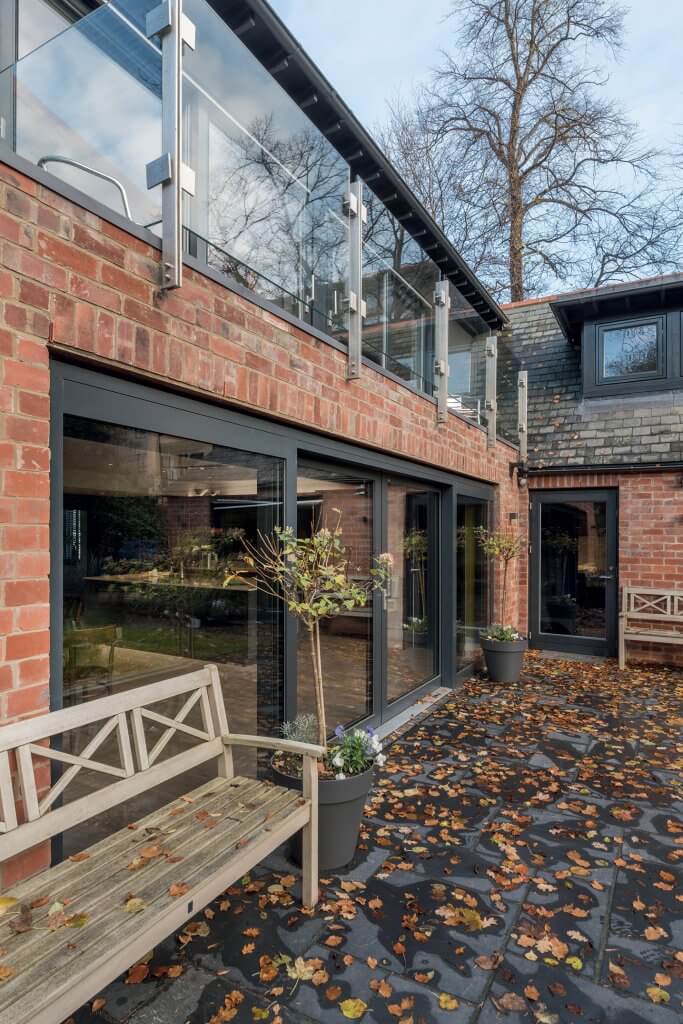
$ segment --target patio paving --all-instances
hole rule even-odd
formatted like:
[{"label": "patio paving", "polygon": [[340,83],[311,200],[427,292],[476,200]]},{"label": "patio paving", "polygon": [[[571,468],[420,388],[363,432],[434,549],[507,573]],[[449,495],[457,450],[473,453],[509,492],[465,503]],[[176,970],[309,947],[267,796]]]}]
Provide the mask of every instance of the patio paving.
[{"label": "patio paving", "polygon": [[620,674],[614,662],[599,664],[551,660],[530,653],[522,683],[511,687],[473,678],[394,737],[368,804],[356,858],[344,873],[322,879],[322,901],[313,915],[300,910],[298,876],[282,855],[251,874],[125,976],[74,1017],[76,1023],[107,1022],[141,1024],[220,1024],[225,1021],[289,1024],[352,1019],[391,1024],[613,1024],[677,1024],[683,1017],[683,673],[635,666]]}]

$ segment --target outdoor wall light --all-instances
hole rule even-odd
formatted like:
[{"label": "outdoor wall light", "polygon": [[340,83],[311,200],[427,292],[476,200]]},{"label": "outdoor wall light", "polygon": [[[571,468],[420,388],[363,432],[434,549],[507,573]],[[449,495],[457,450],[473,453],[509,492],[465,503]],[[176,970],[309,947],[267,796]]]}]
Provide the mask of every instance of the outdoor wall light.
[{"label": "outdoor wall light", "polygon": [[526,461],[521,461],[511,462],[509,465],[510,475],[511,479],[514,475],[515,471],[517,471],[517,475],[518,485],[521,487],[526,487],[528,482],[528,466]]}]

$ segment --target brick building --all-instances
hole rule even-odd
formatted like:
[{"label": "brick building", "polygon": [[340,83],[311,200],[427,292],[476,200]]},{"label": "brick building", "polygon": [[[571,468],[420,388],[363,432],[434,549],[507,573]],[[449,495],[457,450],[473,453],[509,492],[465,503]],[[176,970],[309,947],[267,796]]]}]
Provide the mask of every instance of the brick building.
[{"label": "brick building", "polygon": [[[146,4],[43,4],[17,2],[0,12],[0,296],[0,721],[9,722],[178,674],[208,661],[217,663],[233,728],[269,732],[311,704],[310,673],[291,618],[242,580],[242,543],[285,523],[305,532],[340,508],[354,571],[366,576],[371,557],[389,549],[396,568],[388,597],[332,624],[323,637],[329,721],[383,723],[435,686],[452,684],[478,654],[478,629],[496,614],[497,589],[476,542],[475,528],[499,523],[524,530],[526,498],[514,469],[519,454],[485,413],[485,343],[508,323],[503,313],[266,3],[185,3],[197,40],[183,54],[181,146],[165,161],[155,160],[171,142],[161,76],[165,45],[146,33]],[[526,626],[525,565],[519,564],[510,605],[521,627]],[[2,885],[45,862],[44,848],[3,869]],[[442,370],[450,361],[456,390],[449,399]],[[115,811],[100,824],[105,833],[124,820]],[[83,770],[81,792],[99,781]],[[180,156],[194,171],[181,182]]]},{"label": "brick building", "polygon": [[[511,425],[516,417],[508,389],[520,370],[528,372],[528,478],[531,514],[530,599],[530,636],[533,646],[562,650],[615,655],[620,588],[627,586],[679,589],[683,586],[683,491],[683,365],[681,361],[683,274],[674,275],[580,291],[506,306],[512,329],[499,344],[499,388],[503,394],[499,415]],[[639,643],[632,653],[639,658],[676,659],[676,648],[659,649]]]}]

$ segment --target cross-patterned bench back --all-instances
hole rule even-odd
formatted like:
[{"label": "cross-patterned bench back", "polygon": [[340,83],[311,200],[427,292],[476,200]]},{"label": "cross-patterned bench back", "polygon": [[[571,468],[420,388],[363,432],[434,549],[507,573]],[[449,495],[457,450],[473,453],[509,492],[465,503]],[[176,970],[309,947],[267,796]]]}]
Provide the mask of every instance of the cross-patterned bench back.
[{"label": "cross-patterned bench back", "polygon": [[[207,761],[224,757],[224,747],[221,737],[229,731],[218,671],[214,665],[207,665],[203,669],[0,728],[0,862],[100,813]],[[96,792],[59,806],[58,799],[84,767],[116,779]],[[46,745],[46,741],[93,724],[100,726],[78,756]],[[60,776],[47,792],[39,793],[35,775],[35,760],[47,758],[64,766]],[[177,732],[198,741],[191,747],[160,761],[160,755]],[[113,733],[118,744],[119,764],[115,766],[96,757],[97,751]],[[11,771],[11,752],[16,754],[18,778],[26,821],[19,824]],[[170,698],[181,698],[182,705],[172,718],[153,707]],[[150,721],[164,727],[161,735],[151,747],[144,725]],[[202,728],[187,724],[186,720],[195,706],[200,709]]]},{"label": "cross-patterned bench back", "polygon": [[624,587],[623,592],[623,611],[628,619],[642,620],[672,624],[679,623],[683,625],[683,591],[667,590],[655,588]]}]

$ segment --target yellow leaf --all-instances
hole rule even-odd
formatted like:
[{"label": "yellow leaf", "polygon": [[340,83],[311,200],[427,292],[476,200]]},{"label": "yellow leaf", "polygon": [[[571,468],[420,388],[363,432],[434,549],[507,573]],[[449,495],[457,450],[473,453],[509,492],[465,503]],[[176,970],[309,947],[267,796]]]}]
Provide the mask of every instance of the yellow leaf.
[{"label": "yellow leaf", "polygon": [[362,1018],[367,1009],[367,1004],[359,998],[350,998],[343,1001],[338,1004],[344,1017],[351,1020],[358,1020]]},{"label": "yellow leaf", "polygon": [[574,969],[578,971],[582,970],[583,966],[583,961],[577,956],[571,956],[567,957],[565,962]]},{"label": "yellow leaf", "polygon": [[656,986],[650,986],[646,988],[646,992],[651,1001],[657,1004],[670,1002],[670,994],[661,988]]},{"label": "yellow leaf", "polygon": [[269,1016],[270,1012],[268,1009],[264,1009],[254,1006],[251,1010],[253,1020],[267,1020]]},{"label": "yellow leaf", "polygon": [[459,1005],[458,999],[452,995],[447,993],[439,993],[439,1007],[443,1010],[453,1011],[458,1009]]},{"label": "yellow leaf", "polygon": [[137,913],[145,909],[146,904],[143,899],[136,897],[130,897],[125,904],[125,910],[130,913]]},{"label": "yellow leaf", "polygon": [[8,910],[14,907],[18,903],[18,899],[10,896],[0,897],[0,916],[4,914]]}]

